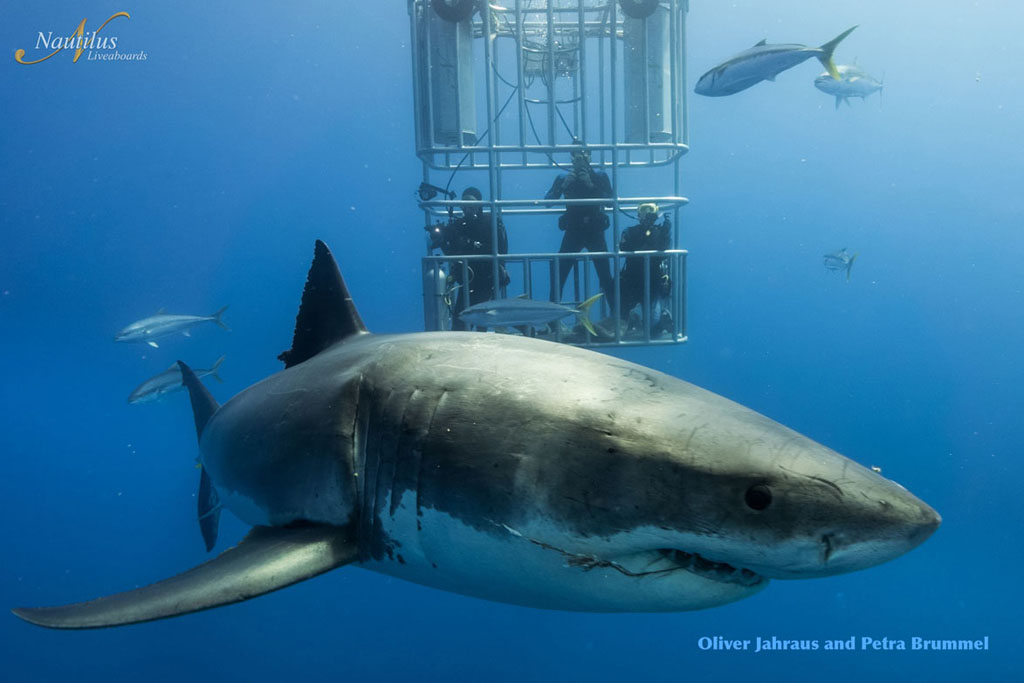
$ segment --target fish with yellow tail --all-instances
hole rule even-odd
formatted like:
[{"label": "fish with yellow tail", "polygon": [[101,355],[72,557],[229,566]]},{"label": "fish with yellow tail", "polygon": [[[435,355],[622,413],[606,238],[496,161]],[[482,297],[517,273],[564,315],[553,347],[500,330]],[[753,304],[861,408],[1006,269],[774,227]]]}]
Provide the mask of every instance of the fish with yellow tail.
[{"label": "fish with yellow tail", "polygon": [[598,334],[589,318],[589,309],[603,294],[599,293],[591,297],[576,307],[545,301],[541,301],[524,298],[500,299],[482,302],[466,308],[458,317],[463,321],[477,327],[487,328],[528,326],[536,328],[544,326],[570,316],[576,316],[584,327],[594,336]]},{"label": "fish with yellow tail", "polygon": [[732,95],[747,89],[764,80],[773,81],[778,74],[802,63],[812,57],[816,57],[834,79],[839,80],[841,76],[832,59],[835,47],[858,26],[854,26],[819,47],[813,47],[800,44],[768,44],[764,40],[724,61],[701,76],[695,88],[697,94],[714,97]]}]

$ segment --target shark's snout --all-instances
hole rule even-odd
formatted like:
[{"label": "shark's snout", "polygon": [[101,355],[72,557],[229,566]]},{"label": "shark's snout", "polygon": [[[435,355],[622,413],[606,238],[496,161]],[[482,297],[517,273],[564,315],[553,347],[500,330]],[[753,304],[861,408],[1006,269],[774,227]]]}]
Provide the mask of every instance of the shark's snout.
[{"label": "shark's snout", "polygon": [[764,540],[745,548],[742,544],[734,544],[720,556],[708,549],[709,554],[719,560],[747,568],[766,578],[795,579],[830,576],[869,568],[899,557],[923,543],[941,525],[941,517],[935,510],[898,484],[848,460],[838,459],[822,468],[820,460],[809,459],[802,470],[791,466],[767,488],[772,491],[771,502],[747,516],[751,538]]},{"label": "shark's snout", "polygon": [[915,547],[919,545],[929,538],[938,528],[941,524],[942,520],[938,512],[923,502],[918,500],[919,508],[919,513],[917,521],[910,524],[906,532],[907,541],[910,545],[908,549]]},{"label": "shark's snout", "polygon": [[868,568],[896,558],[910,551],[928,539],[941,524],[941,517],[934,509],[899,486],[885,481],[886,496],[865,496],[864,504],[848,505],[837,518],[837,524],[820,534],[818,552],[807,556],[816,558],[804,564],[800,563],[786,567],[784,571],[774,573],[774,578],[805,578],[838,574]]}]

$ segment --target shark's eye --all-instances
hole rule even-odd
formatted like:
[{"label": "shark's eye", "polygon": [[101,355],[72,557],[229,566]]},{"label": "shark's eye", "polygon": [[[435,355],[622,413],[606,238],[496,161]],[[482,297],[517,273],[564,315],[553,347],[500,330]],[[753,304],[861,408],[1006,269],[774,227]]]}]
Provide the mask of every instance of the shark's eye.
[{"label": "shark's eye", "polygon": [[749,487],[745,494],[745,502],[751,509],[759,511],[766,509],[772,503],[772,494],[770,489],[766,485],[760,484]]}]

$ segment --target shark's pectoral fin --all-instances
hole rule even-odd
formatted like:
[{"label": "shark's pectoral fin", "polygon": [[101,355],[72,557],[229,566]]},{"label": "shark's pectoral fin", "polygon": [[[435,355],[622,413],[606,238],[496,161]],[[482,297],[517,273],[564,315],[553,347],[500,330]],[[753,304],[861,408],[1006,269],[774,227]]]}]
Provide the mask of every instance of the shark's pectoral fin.
[{"label": "shark's pectoral fin", "polygon": [[246,600],[290,585],[352,562],[357,558],[357,546],[352,532],[344,528],[320,525],[311,525],[294,528],[255,527],[242,542],[212,560],[171,578],[137,589],[82,603],[54,607],[13,609],[15,615],[34,624],[50,628],[69,629],[99,628],[143,622],[180,615]]}]

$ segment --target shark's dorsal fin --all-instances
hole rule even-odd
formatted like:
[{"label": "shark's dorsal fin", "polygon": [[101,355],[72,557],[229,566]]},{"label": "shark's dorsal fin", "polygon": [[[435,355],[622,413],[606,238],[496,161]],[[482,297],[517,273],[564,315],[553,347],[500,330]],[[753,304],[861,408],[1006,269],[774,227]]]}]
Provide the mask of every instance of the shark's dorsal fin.
[{"label": "shark's dorsal fin", "polygon": [[762,39],[752,47],[756,47],[765,46],[766,44],[766,39]]},{"label": "shark's dorsal fin", "polygon": [[197,439],[201,438],[203,430],[210,418],[218,409],[219,405],[195,374],[183,361],[176,362],[182,374],[182,382],[189,392],[192,406],[197,435]]},{"label": "shark's dorsal fin", "polygon": [[316,240],[314,259],[309,271],[299,310],[291,349],[281,353],[278,357],[289,368],[311,358],[330,346],[348,337],[368,332],[356,308],[331,252],[322,241]]}]

